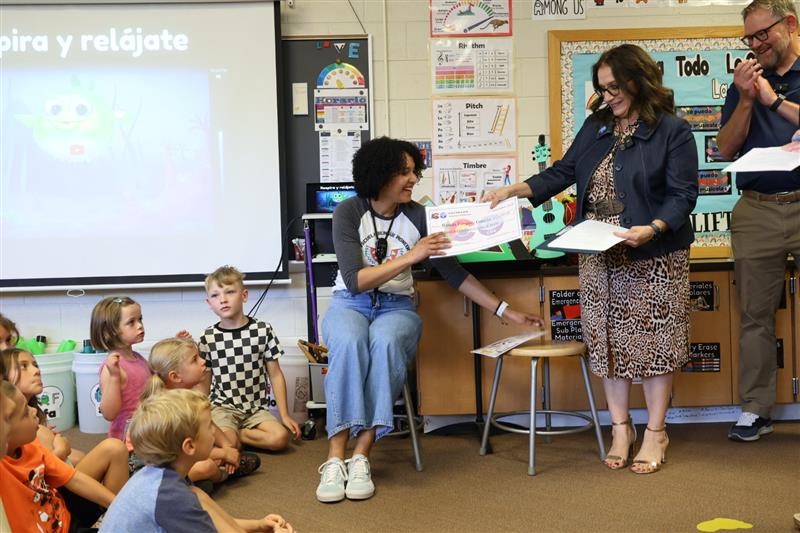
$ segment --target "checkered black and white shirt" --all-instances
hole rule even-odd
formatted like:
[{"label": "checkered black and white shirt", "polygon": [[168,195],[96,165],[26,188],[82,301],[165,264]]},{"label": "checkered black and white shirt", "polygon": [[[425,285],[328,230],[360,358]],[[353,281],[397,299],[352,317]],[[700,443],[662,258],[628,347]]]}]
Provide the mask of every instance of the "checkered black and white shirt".
[{"label": "checkered black and white shirt", "polygon": [[211,404],[217,406],[228,406],[250,414],[262,409],[268,410],[267,391],[268,375],[266,367],[266,361],[278,359],[284,353],[270,325],[264,322],[249,318],[249,323],[239,329],[223,329],[217,324],[206,329],[198,344],[200,353],[212,371],[212,380],[210,398]]}]

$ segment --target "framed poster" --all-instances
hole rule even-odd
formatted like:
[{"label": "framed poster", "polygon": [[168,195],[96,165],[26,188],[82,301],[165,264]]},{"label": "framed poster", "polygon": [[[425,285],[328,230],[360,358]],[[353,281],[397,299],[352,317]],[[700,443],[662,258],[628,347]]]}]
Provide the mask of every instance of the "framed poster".
[{"label": "framed poster", "polygon": [[551,126],[550,136],[553,160],[560,158],[590,113],[589,106],[595,97],[590,70],[603,51],[624,43],[636,44],[646,50],[662,69],[665,85],[674,91],[677,114],[690,122],[697,146],[699,163],[698,180],[700,195],[692,215],[695,236],[692,257],[730,257],[730,215],[739,195],[735,185],[735,177],[721,171],[727,164],[719,154],[715,140],[720,126],[721,111],[737,62],[755,55],[738,40],[742,32],[740,25],[728,27],[627,29],[619,40],[608,38],[614,33],[610,30],[552,31],[548,33],[549,74],[549,109]]}]

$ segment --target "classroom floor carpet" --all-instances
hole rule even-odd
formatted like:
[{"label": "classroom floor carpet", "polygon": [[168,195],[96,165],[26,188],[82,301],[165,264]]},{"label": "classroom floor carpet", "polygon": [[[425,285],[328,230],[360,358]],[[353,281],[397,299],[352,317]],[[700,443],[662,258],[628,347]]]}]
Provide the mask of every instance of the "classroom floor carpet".
[{"label": "classroom floor carpet", "polygon": [[[371,462],[376,494],[371,500],[321,504],[313,495],[319,479],[317,468],[326,459],[326,440],[301,441],[281,454],[262,454],[262,468],[253,475],[219,486],[212,496],[225,509],[236,517],[253,518],[272,512],[284,515],[299,532],[575,532],[679,532],[720,530],[752,525],[751,531],[798,533],[793,524],[793,514],[800,512],[800,422],[775,423],[775,432],[754,443],[737,443],[726,439],[728,424],[671,425],[668,429],[671,442],[662,471],[640,477],[628,471],[611,471],[600,464],[592,432],[555,437],[549,445],[537,439],[536,477],[527,476],[527,436],[503,433],[492,436],[493,453],[483,457],[478,455],[479,439],[470,428],[459,434],[421,436],[425,470],[416,472],[409,439],[386,437],[375,446]],[[102,437],[82,434],[75,428],[65,433],[76,448],[85,448]],[[731,519],[735,522],[708,522],[718,518]]]}]

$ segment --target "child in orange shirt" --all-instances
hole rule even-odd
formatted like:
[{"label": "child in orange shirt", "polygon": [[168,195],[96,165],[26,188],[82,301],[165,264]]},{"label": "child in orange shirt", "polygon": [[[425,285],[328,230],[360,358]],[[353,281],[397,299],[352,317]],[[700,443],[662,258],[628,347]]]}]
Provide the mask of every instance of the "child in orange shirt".
[{"label": "child in orange shirt", "polygon": [[[39,422],[34,408],[28,406],[22,393],[16,389],[13,398],[16,407],[9,418],[8,455],[0,461],[0,495],[5,508],[14,512],[8,513],[8,522],[15,533],[39,533],[43,531],[62,533],[69,531],[70,523],[73,519],[78,527],[91,527],[114,498],[114,493],[87,475],[77,471],[59,459],[36,439]],[[63,487],[61,493],[57,487]]]}]

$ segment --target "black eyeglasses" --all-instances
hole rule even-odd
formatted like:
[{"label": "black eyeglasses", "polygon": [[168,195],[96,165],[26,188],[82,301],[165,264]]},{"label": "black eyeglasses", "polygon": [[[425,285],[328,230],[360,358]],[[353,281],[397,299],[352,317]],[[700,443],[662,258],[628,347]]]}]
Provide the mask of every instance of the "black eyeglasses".
[{"label": "black eyeglasses", "polygon": [[610,85],[606,87],[599,86],[595,91],[599,98],[603,98],[605,92],[607,92],[610,96],[614,97],[619,95],[621,91],[620,87],[614,84],[615,85]]},{"label": "black eyeglasses", "polygon": [[747,46],[750,47],[754,38],[760,42],[765,42],[769,37],[769,31],[775,26],[780,23],[784,21],[786,17],[783,17],[773,23],[769,26],[763,29],[757,31],[752,34],[741,37],[740,41]]}]

